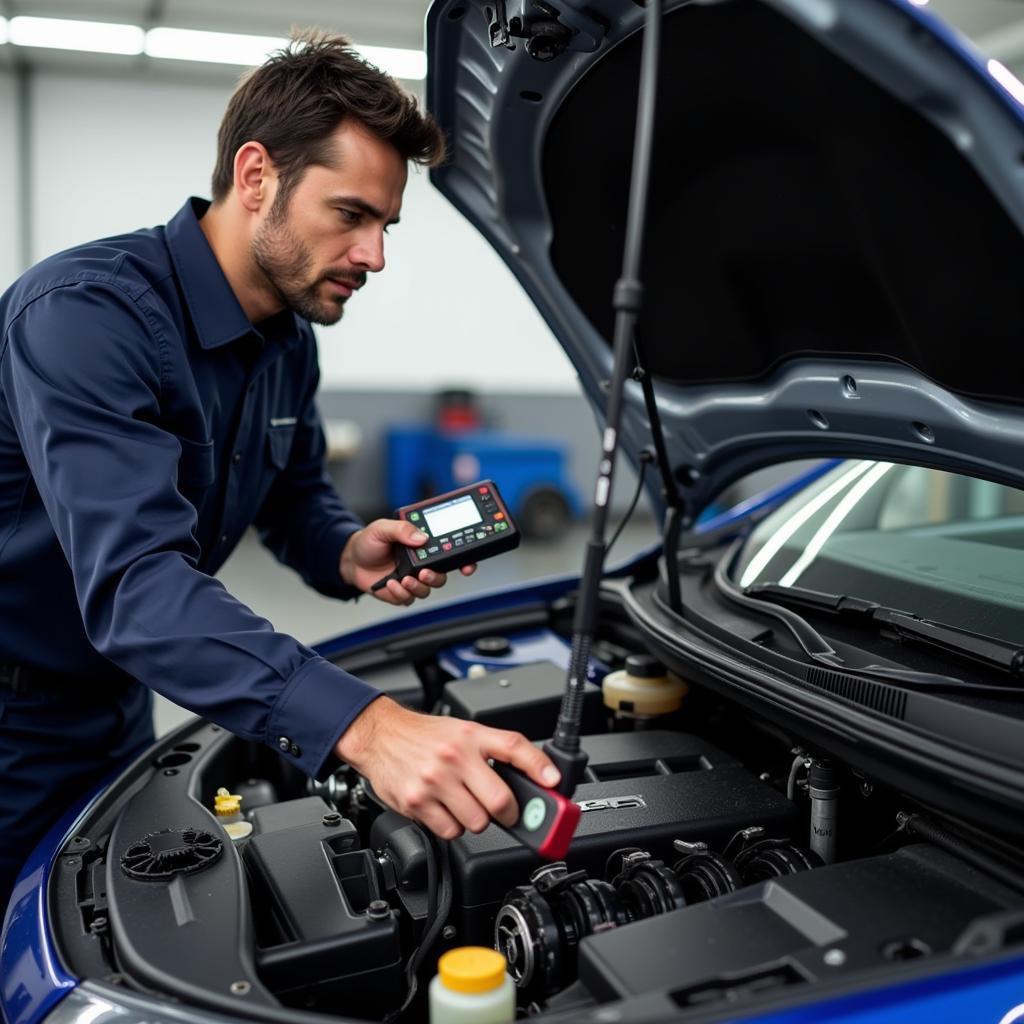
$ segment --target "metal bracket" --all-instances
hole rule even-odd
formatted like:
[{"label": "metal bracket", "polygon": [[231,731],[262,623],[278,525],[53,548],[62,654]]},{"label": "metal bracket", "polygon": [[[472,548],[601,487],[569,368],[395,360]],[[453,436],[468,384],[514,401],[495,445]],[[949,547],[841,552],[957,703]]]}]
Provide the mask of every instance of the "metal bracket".
[{"label": "metal bracket", "polygon": [[516,49],[514,39],[524,39],[527,53],[536,60],[544,62],[552,60],[566,50],[574,33],[573,29],[561,22],[559,12],[543,0],[534,0],[533,7],[537,14],[531,18],[515,16],[508,18],[506,0],[495,0],[493,19],[488,27],[491,48],[503,46],[509,49]]}]

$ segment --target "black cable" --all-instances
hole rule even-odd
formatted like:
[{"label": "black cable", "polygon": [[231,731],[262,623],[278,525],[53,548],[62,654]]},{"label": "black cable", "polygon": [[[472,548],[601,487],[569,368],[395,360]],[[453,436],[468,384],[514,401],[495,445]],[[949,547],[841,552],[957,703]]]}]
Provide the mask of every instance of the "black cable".
[{"label": "black cable", "polygon": [[[434,945],[449,916],[452,900],[451,868],[447,843],[438,839],[426,828],[418,826],[425,838],[427,850],[428,902],[427,919],[430,923],[419,944],[408,961],[406,970],[407,994],[403,1004],[385,1018],[386,1024],[394,1024],[408,1009],[415,997],[418,989],[418,973],[424,959]],[[440,884],[438,884],[438,865],[440,865]]]},{"label": "black cable", "polygon": [[913,813],[909,814],[901,812],[897,817],[900,827],[908,834],[918,836],[956,856],[1010,888],[1018,892],[1024,892],[1024,875],[1008,865],[1004,865],[986,854],[976,849],[957,835],[919,814]]},{"label": "black cable", "polygon": [[647,464],[651,461],[651,455],[645,451],[640,454],[640,471],[636,488],[628,509],[605,548],[604,554],[606,561],[610,551],[630,519],[635,510],[642,492]]}]

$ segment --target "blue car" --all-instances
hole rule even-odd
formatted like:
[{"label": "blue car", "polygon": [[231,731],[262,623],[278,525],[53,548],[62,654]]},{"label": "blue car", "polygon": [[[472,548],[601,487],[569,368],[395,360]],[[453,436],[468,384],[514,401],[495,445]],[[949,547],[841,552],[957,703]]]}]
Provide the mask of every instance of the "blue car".
[{"label": "blue car", "polygon": [[[522,1013],[544,1022],[1024,1022],[1024,105],[1024,87],[996,62],[985,62],[924,9],[904,0],[666,0],[640,316],[617,440],[620,455],[640,466],[656,515],[647,553],[604,571],[590,667],[579,704],[588,769],[573,796],[581,817],[564,861],[546,862],[496,826],[437,847],[345,764],[326,783],[305,779],[275,753],[199,720],[184,725],[67,815],[28,859],[3,923],[0,998],[7,1024],[150,1024],[426,1020],[424,989],[445,949],[489,945],[504,954]],[[432,179],[505,259],[563,345],[600,420],[612,367],[612,292],[622,264],[645,5],[639,0],[435,0],[428,15],[429,103],[451,140],[452,157]],[[414,707],[550,737],[565,683],[579,579],[554,579],[444,604],[327,642],[319,653]],[[711,518],[701,514],[752,473],[800,460],[794,479]]]}]

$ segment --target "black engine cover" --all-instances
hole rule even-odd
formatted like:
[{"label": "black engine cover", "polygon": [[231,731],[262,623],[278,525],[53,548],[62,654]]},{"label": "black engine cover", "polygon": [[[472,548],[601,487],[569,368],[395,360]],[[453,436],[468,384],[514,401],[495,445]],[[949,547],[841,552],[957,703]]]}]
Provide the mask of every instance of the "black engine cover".
[{"label": "black engine cover", "polygon": [[[640,847],[671,863],[680,857],[672,848],[672,840],[705,841],[720,850],[737,830],[753,825],[763,825],[768,836],[802,838],[791,835],[795,821],[794,805],[758,779],[733,758],[694,736],[664,730],[583,737],[582,745],[590,757],[585,780],[573,797],[585,809],[566,860],[571,870],[586,869],[591,878],[603,878],[607,856],[624,846]],[[524,884],[540,862],[535,853],[519,844],[494,825],[479,835],[467,834],[451,843],[456,912],[461,916],[460,941],[493,944],[493,920],[506,892],[514,886]]]}]

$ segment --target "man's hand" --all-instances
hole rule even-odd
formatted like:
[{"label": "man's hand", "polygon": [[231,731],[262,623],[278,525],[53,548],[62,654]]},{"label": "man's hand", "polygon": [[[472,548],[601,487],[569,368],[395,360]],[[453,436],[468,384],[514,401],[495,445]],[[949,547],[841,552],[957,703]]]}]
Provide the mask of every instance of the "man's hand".
[{"label": "man's hand", "polygon": [[[371,585],[396,569],[392,544],[400,543],[410,547],[419,547],[427,542],[427,536],[410,523],[399,520],[379,519],[352,535],[342,551],[339,570],[344,582],[364,592],[370,592]],[[417,598],[426,598],[432,589],[445,585],[447,574],[421,568],[417,576],[407,575],[401,581],[391,580],[381,589],[372,593],[375,598],[390,604],[408,606]],[[474,564],[461,567],[460,572],[466,576],[472,575],[476,568]]]},{"label": "man's hand", "polygon": [[545,753],[519,734],[453,718],[428,716],[406,709],[387,697],[378,697],[354,721],[336,745],[335,754],[369,779],[377,795],[397,812],[420,821],[443,839],[455,839],[466,829],[476,833],[484,831],[492,817],[504,825],[514,825],[519,811],[511,791],[486,762],[488,758],[514,765],[539,784],[550,787],[558,784],[560,773]]}]

